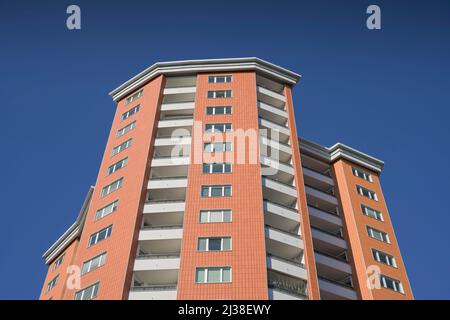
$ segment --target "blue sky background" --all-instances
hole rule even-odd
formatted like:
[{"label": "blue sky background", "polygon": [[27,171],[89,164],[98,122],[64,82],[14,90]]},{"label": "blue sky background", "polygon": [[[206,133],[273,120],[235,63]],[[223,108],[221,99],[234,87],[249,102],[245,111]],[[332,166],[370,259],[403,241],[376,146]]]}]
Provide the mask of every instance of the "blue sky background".
[{"label": "blue sky background", "polygon": [[[450,1],[444,1],[261,1],[77,1],[6,1],[0,0],[0,89],[2,124],[1,164],[0,283],[0,299],[34,299],[38,297],[46,271],[41,255],[75,219],[89,186],[94,183],[116,107],[107,92],[156,61],[209,58],[257,56],[302,74],[303,78],[293,92],[299,135],[329,146],[339,141],[384,160],[386,164],[381,181],[416,299],[450,298],[449,248],[450,242],[450,211],[445,199],[449,198],[450,128]],[[82,31],[68,31],[65,26],[66,6],[77,3],[82,9]],[[382,31],[370,31],[365,27],[366,7],[377,3],[382,9]]]}]

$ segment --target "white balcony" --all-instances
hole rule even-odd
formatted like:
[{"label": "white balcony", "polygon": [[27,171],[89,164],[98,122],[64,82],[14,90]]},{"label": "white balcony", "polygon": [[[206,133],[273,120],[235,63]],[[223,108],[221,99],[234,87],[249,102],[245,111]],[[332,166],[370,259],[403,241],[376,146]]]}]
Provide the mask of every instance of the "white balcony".
[{"label": "white balcony", "polygon": [[312,225],[329,232],[335,232],[343,227],[342,219],[334,213],[327,212],[323,210],[313,207],[309,205],[308,208],[309,216],[311,224]]},{"label": "white balcony", "polygon": [[357,300],[357,295],[354,289],[325,279],[319,278],[319,287],[321,294],[321,298],[325,300],[336,300],[340,299],[353,300]]},{"label": "white balcony", "polygon": [[190,160],[190,156],[185,156],[183,157],[169,157],[153,158],[151,164],[152,167],[156,167],[179,166],[185,166],[189,165]]},{"label": "white balcony", "polygon": [[269,288],[269,300],[307,300],[309,299],[305,296],[299,295],[294,294],[294,293],[276,288]]},{"label": "white balcony", "polygon": [[335,196],[312,187],[311,186],[305,185],[305,189],[307,196],[314,199],[312,199],[313,204],[316,201],[321,202],[325,202],[327,206],[335,207],[338,206],[338,202]]},{"label": "white balcony", "polygon": [[130,291],[129,296],[129,300],[176,300],[177,296],[177,292],[176,285],[172,286],[156,286],[148,287],[134,288]]},{"label": "white balcony", "polygon": [[258,110],[259,114],[262,118],[267,119],[282,126],[286,126],[288,118],[288,113],[283,110],[260,101],[258,101]]},{"label": "white balcony", "polygon": [[167,189],[186,188],[187,186],[187,178],[162,178],[158,179],[153,179],[148,181],[147,189],[149,190],[160,189]]},{"label": "white balcony", "polygon": [[164,213],[184,212],[185,210],[185,202],[183,201],[163,201],[159,202],[153,202],[145,203],[143,211],[143,214]]},{"label": "white balcony", "polygon": [[[193,119],[190,117],[180,117],[182,118],[167,119],[158,121],[158,127],[159,129],[166,128],[175,128],[192,127],[193,125]],[[164,135],[168,135],[170,134],[166,134]]]},{"label": "white balcony", "polygon": [[173,146],[171,147],[178,145],[191,145],[191,140],[192,140],[191,136],[170,136],[168,137],[157,137],[154,142],[154,147],[157,148],[155,147]]},{"label": "white balcony", "polygon": [[277,141],[271,140],[268,138],[260,135],[260,145],[261,155],[268,157],[273,157],[278,159],[282,162],[286,163],[290,163],[292,155],[292,151],[290,145],[281,144]]},{"label": "white balcony", "polygon": [[335,256],[340,255],[343,251],[347,250],[347,246],[346,241],[337,235],[334,235],[319,229],[312,227],[311,229],[312,233],[313,241],[314,248],[319,251]]},{"label": "white balcony", "polygon": [[182,239],[182,236],[183,230],[180,226],[180,228],[171,228],[145,229],[140,231],[138,240],[141,241],[165,240],[178,239]]},{"label": "white balcony", "polygon": [[195,103],[193,102],[180,102],[176,103],[162,103],[160,111],[163,112],[170,112],[177,111],[175,112],[190,111],[185,113],[187,114],[192,114],[192,113],[195,108]]},{"label": "white balcony", "polygon": [[307,280],[307,273],[303,266],[297,263],[293,262],[270,255],[266,258],[267,268],[291,276],[305,280]]},{"label": "white balcony", "polygon": [[[265,132],[264,136],[266,136],[271,139],[283,143],[289,143],[290,139],[290,130],[284,126],[281,126],[273,122],[260,118],[259,119],[259,123],[260,131]],[[264,130],[265,128],[265,131],[261,131]]]},{"label": "white balcony", "polygon": [[164,95],[186,94],[195,94],[196,92],[196,87],[194,86],[189,86],[185,87],[179,87],[165,88],[164,91]]},{"label": "white balcony", "polygon": [[[332,178],[328,176],[318,172],[305,167],[302,168],[302,169],[305,179],[313,180],[317,183],[325,186],[326,187],[334,186],[334,182]],[[307,180],[306,183],[308,184]]]},{"label": "white balcony", "polygon": [[289,207],[295,207],[297,202],[297,192],[294,186],[282,183],[271,179],[266,177],[262,177],[263,198],[275,203],[278,204]]},{"label": "white balcony", "polygon": [[303,257],[303,241],[300,234],[287,233],[282,230],[274,229],[273,227],[265,226],[266,249],[268,254],[275,255],[282,258],[296,261],[300,261]]},{"label": "white balcony", "polygon": [[[154,157],[166,157],[173,156],[171,157],[189,156],[191,149],[191,142],[192,138],[187,135],[185,136],[177,136],[159,137],[155,139],[154,144]],[[185,134],[189,134],[186,131]]]},{"label": "white balcony", "polygon": [[286,98],[285,96],[281,94],[266,88],[259,85],[257,87],[257,92],[258,100],[263,102],[274,106],[278,108],[284,108],[286,102]]},{"label": "white balcony", "polygon": [[180,265],[180,258],[175,256],[155,255],[152,255],[144,257],[138,257],[135,261],[133,271],[143,271],[164,270],[175,270],[179,269]]},{"label": "white balcony", "polygon": [[315,252],[315,257],[317,268],[318,274],[325,277],[329,279],[341,279],[347,276],[352,274],[352,269],[348,262],[342,260],[338,258],[329,256],[325,254],[319,252]]},{"label": "white balcony", "polygon": [[263,204],[264,214],[264,218],[265,224],[276,228],[290,232],[296,230],[298,230],[300,222],[300,217],[296,209],[289,208],[278,205],[269,201],[264,201]]}]

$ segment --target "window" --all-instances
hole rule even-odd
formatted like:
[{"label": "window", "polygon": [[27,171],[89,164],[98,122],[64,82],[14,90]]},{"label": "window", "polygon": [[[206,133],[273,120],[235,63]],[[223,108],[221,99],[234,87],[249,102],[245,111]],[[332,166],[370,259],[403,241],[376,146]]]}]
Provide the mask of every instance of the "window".
[{"label": "window", "polygon": [[127,157],[123,159],[110,166],[107,171],[107,175],[109,175],[126,166],[128,162],[128,157]]},{"label": "window", "polygon": [[81,274],[82,275],[83,275],[92,271],[104,265],[106,261],[106,252],[103,253],[83,263]]},{"label": "window", "polygon": [[213,91],[208,91],[207,97],[212,99],[219,98],[231,98],[232,96],[232,90],[217,90]]},{"label": "window", "polygon": [[373,238],[381,241],[386,243],[390,243],[388,235],[384,232],[373,228],[368,226],[367,227],[368,235]]},{"label": "window", "polygon": [[380,275],[380,284],[385,288],[393,290],[397,292],[404,293],[403,288],[403,287],[400,281],[393,279],[384,275]]},{"label": "window", "polygon": [[97,297],[99,289],[99,282],[96,283],[82,290],[77,292],[75,295],[75,300],[90,300],[96,297]]},{"label": "window", "polygon": [[201,237],[203,238],[198,238],[198,245],[197,250],[200,251],[230,251],[231,249],[231,237],[213,237],[209,238]]},{"label": "window", "polygon": [[126,126],[122,128],[117,131],[116,136],[119,137],[134,129],[136,126],[136,121],[134,121],[132,122]]},{"label": "window", "polygon": [[50,291],[53,287],[55,287],[58,281],[59,277],[59,275],[58,275],[50,281],[47,285],[46,289],[46,293]]},{"label": "window", "polygon": [[378,198],[375,192],[372,191],[361,186],[357,185],[357,192],[361,195],[373,200],[378,201]]},{"label": "window", "polygon": [[363,214],[367,216],[375,219],[380,221],[384,221],[383,218],[382,213],[379,211],[371,208],[365,205],[361,205],[362,210]]},{"label": "window", "polygon": [[121,187],[122,186],[123,178],[121,178],[104,187],[102,190],[101,196],[104,197],[115,191]]},{"label": "window", "polygon": [[114,148],[113,148],[112,152],[112,156],[116,155],[117,154],[130,147],[132,142],[132,140],[131,138],[119,145]]},{"label": "window", "polygon": [[354,175],[363,179],[370,182],[373,182],[372,175],[363,171],[359,169],[352,167],[352,171]]},{"label": "window", "polygon": [[199,222],[202,223],[212,223],[231,222],[232,220],[232,210],[226,209],[224,210],[201,210],[200,213]]},{"label": "window", "polygon": [[214,186],[202,186],[201,191],[201,196],[204,197],[222,197],[231,196],[231,185],[218,185]]},{"label": "window", "polygon": [[232,107],[230,106],[209,106],[211,107],[207,107],[206,110],[207,115],[227,115],[232,114]]},{"label": "window", "polygon": [[196,268],[196,275],[195,279],[196,283],[226,283],[231,282],[231,267],[203,267],[201,268]]},{"label": "window", "polygon": [[115,201],[102,208],[96,211],[95,220],[97,220],[101,219],[106,216],[116,211],[118,207],[118,200]]},{"label": "window", "polygon": [[232,81],[232,76],[230,75],[226,75],[222,76],[209,76],[208,81],[210,83],[228,83]]},{"label": "window", "polygon": [[396,262],[394,257],[386,253],[379,251],[375,249],[372,249],[374,259],[379,262],[386,264],[393,267],[397,267]]},{"label": "window", "polygon": [[232,167],[231,163],[204,163],[203,166],[203,173],[207,174],[214,173],[230,173],[232,168]]},{"label": "window", "polygon": [[126,103],[125,104],[127,105],[132,102],[136,100],[142,96],[143,94],[143,90],[139,90],[139,91],[130,96],[126,99]]},{"label": "window", "polygon": [[111,235],[112,229],[112,225],[111,225],[106,228],[103,229],[98,232],[91,235],[89,241],[89,247],[98,243],[110,237]]},{"label": "window", "polygon": [[56,270],[62,263],[63,262],[65,257],[65,253],[61,255],[55,262],[53,266],[53,267],[52,271]]},{"label": "window", "polygon": [[123,121],[135,114],[139,111],[140,107],[140,105],[138,105],[134,107],[122,114],[121,119]]},{"label": "window", "polygon": [[232,130],[232,124],[230,123],[220,123],[216,124],[206,124],[205,127],[205,132],[210,133],[218,133],[231,132]]},{"label": "window", "polygon": [[216,142],[214,143],[205,143],[204,146],[204,151],[207,152],[211,153],[212,152],[228,152],[232,151],[232,143],[230,142]]}]

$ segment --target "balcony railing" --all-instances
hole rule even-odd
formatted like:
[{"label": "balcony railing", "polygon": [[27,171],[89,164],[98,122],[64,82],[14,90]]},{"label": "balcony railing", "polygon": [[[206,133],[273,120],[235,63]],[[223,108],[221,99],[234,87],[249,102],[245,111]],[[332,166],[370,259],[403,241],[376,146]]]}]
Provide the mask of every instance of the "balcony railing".
[{"label": "balcony railing", "polygon": [[345,283],[334,280],[332,280],[322,276],[318,276],[318,279],[322,279],[321,280],[329,282],[340,286],[351,289],[355,289],[354,288],[352,285]]},{"label": "balcony railing", "polygon": [[175,290],[177,289],[177,285],[175,284],[170,284],[168,285],[155,285],[137,286],[133,286],[131,289],[131,291],[164,291]]},{"label": "balcony railing", "polygon": [[149,179],[149,181],[153,181],[168,180],[174,180],[183,179],[187,179],[187,176],[170,176],[166,177],[153,177]]},{"label": "balcony railing", "polygon": [[148,200],[145,202],[149,204],[156,203],[184,203],[185,201],[185,199],[176,199],[170,200],[172,199],[165,199],[157,200],[151,199],[153,200]]},{"label": "balcony railing", "polygon": [[334,256],[324,252],[318,250],[314,250],[315,253],[328,257],[332,259],[339,260],[337,261],[348,263],[348,260],[346,258]]},{"label": "balcony railing", "polygon": [[302,167],[312,171],[319,174],[330,178],[331,176],[331,175],[328,170],[325,174],[325,172],[322,172],[316,169],[314,169],[308,166],[303,165]]},{"label": "balcony railing", "polygon": [[340,234],[336,234],[322,229],[314,226],[311,226],[311,229],[314,229],[327,234],[341,239],[344,239],[342,235]]},{"label": "balcony railing", "polygon": [[174,258],[178,258],[180,257],[180,253],[167,253],[165,254],[140,254],[136,256],[136,259],[161,259]]},{"label": "balcony railing", "polygon": [[153,225],[151,226],[144,226],[143,225],[142,230],[150,230],[167,229],[179,229],[183,227],[182,225]]},{"label": "balcony railing", "polygon": [[304,285],[299,285],[291,283],[287,280],[286,281],[278,280],[273,279],[273,280],[269,279],[268,282],[268,287],[273,289],[277,289],[283,291],[287,292],[285,293],[296,295],[302,298],[308,297],[307,296],[306,282]]},{"label": "balcony railing", "polygon": [[320,208],[314,205],[308,203],[308,207],[310,207],[317,210],[322,212],[328,214],[339,217],[341,216],[336,212],[331,211],[323,209],[324,208]]},{"label": "balcony railing", "polygon": [[334,193],[331,188],[330,191],[325,191],[317,188],[305,183],[305,187],[307,187],[313,189],[317,191],[325,194],[331,196],[335,197],[335,193]]},{"label": "balcony railing", "polygon": [[300,240],[301,236],[298,233],[294,232],[290,232],[276,227],[270,226],[272,225],[265,224],[265,227],[269,229],[272,229],[284,234],[291,236],[298,237]]},{"label": "balcony railing", "polygon": [[267,256],[268,257],[269,257],[283,261],[288,263],[291,264],[295,265],[302,268],[305,268],[304,264],[303,264],[300,262],[290,259],[285,258],[272,254],[268,253]]}]

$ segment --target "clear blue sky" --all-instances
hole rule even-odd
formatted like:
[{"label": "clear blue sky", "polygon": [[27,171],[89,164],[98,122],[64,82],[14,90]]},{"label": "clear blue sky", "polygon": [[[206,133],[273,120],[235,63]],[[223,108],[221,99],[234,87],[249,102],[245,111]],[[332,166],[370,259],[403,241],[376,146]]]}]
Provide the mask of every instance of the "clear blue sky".
[{"label": "clear blue sky", "polygon": [[[390,212],[416,298],[450,298],[449,248],[450,242],[450,211],[445,199],[449,198],[450,169],[449,126],[450,108],[450,1],[444,1],[269,1],[71,1],[1,1],[0,6],[0,88],[2,123],[1,161],[0,288],[0,298],[34,299],[38,297],[46,270],[41,255],[74,220],[90,184],[94,184],[116,106],[106,93],[156,61],[207,58],[257,56],[302,74],[303,78],[293,92],[297,122],[301,136],[325,145],[339,141],[384,160],[385,164],[382,181]],[[65,29],[66,7],[73,3],[81,5],[83,30],[74,32]],[[365,28],[366,9],[369,4],[378,4],[382,11],[382,31],[370,31]]]}]

